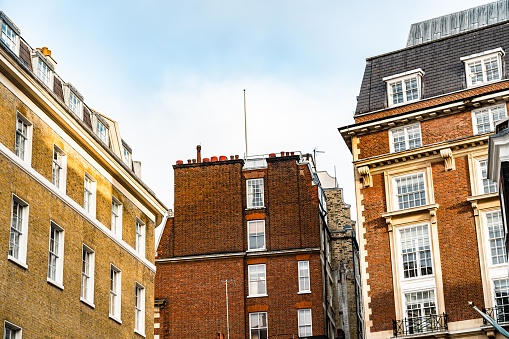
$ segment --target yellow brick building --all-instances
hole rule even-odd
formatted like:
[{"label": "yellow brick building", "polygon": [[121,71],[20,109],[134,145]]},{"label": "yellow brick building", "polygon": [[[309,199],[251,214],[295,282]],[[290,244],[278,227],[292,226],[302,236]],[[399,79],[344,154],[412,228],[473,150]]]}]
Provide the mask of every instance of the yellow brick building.
[{"label": "yellow brick building", "polygon": [[56,63],[47,48],[32,48],[20,35],[20,31],[4,13],[0,12],[1,29],[0,50],[0,322],[4,338],[153,338],[154,250],[154,228],[162,221],[167,209],[140,178],[139,163],[131,161],[131,148],[120,136],[117,123],[89,107],[74,86],[64,81],[55,71]]}]

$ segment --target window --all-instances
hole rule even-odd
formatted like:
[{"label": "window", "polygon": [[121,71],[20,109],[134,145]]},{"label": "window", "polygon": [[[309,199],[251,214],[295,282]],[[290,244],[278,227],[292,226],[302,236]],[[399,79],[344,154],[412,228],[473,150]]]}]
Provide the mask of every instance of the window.
[{"label": "window", "polygon": [[480,161],[479,162],[479,166],[482,191],[485,194],[497,192],[497,184],[488,178],[487,169],[487,160],[482,160]]},{"label": "window", "polygon": [[491,132],[495,130],[495,126],[496,122],[502,120],[507,116],[506,109],[504,104],[500,105],[492,106],[473,111],[473,116],[474,134],[481,134]]},{"label": "window", "polygon": [[82,247],[82,264],[81,287],[81,300],[93,305],[94,301],[94,275],[95,255],[94,251],[84,244]]},{"label": "window", "polygon": [[258,179],[248,179],[246,183],[247,185],[247,208],[259,208],[264,207],[264,182],[262,177]]},{"label": "window", "polygon": [[22,337],[22,330],[20,327],[13,324],[9,322],[5,321],[4,324],[4,339],[21,339]]},{"label": "window", "polygon": [[56,187],[65,191],[66,183],[65,179],[66,175],[66,156],[59,148],[55,146],[53,151],[52,172],[52,182]]},{"label": "window", "polygon": [[48,273],[47,277],[49,282],[55,283],[61,288],[63,284],[63,265],[64,243],[64,230],[52,221],[50,227],[49,248],[48,269]]},{"label": "window", "polygon": [[394,178],[395,185],[397,189],[396,194],[397,209],[404,209],[416,207],[426,205],[426,194],[424,178],[424,173],[416,173],[412,174]]},{"label": "window", "polygon": [[431,254],[430,236],[429,233],[428,225],[420,225],[417,226],[400,229],[401,252],[403,265],[403,272],[404,278],[410,278],[429,275],[433,274]]},{"label": "window", "polygon": [[387,83],[388,102],[389,106],[393,106],[419,100],[421,97],[421,79],[424,74],[424,72],[420,69],[410,71],[383,78],[383,81]]},{"label": "window", "polygon": [[496,49],[461,58],[459,59],[465,63],[465,70],[467,87],[476,86],[502,79],[502,56],[506,53],[500,48]]},{"label": "window", "polygon": [[299,261],[298,264],[299,289],[299,292],[310,292],[310,278],[309,261]]},{"label": "window", "polygon": [[311,309],[299,309],[298,312],[298,333],[299,337],[310,336],[312,336],[312,324]]},{"label": "window", "polygon": [[20,115],[18,113],[17,120],[16,128],[15,145],[15,154],[20,158],[25,161],[30,162],[31,150],[31,138],[32,126],[30,122]]},{"label": "window", "polygon": [[250,335],[250,339],[268,339],[267,312],[258,312],[256,313],[250,313],[249,316]]},{"label": "window", "polygon": [[390,147],[391,152],[398,152],[411,149],[417,148],[422,146],[420,124],[414,124],[406,126],[395,128],[390,130],[389,134],[391,139]]},{"label": "window", "polygon": [[145,230],[146,232],[145,226],[140,220],[136,220],[136,242],[135,247],[136,251],[144,256],[145,256]]},{"label": "window", "polygon": [[112,197],[112,206],[111,212],[112,214],[111,229],[120,239],[122,236],[122,205],[116,198]]},{"label": "window", "polygon": [[121,271],[117,268],[111,264],[110,269],[110,299],[109,316],[118,321],[120,321],[120,317],[121,293]]},{"label": "window", "polygon": [[405,302],[408,325],[408,334],[426,332],[433,329],[431,327],[433,323],[429,317],[436,314],[436,303],[434,290],[426,290],[424,291],[414,292],[405,294]]},{"label": "window", "polygon": [[17,54],[18,36],[14,30],[7,24],[3,20],[2,24],[1,37],[1,41],[5,43],[9,48],[12,51]]},{"label": "window", "polygon": [[27,204],[16,196],[13,196],[12,201],[12,214],[10,230],[10,236],[8,258],[25,267],[26,267],[27,237],[28,235],[28,212],[29,208]]},{"label": "window", "polygon": [[97,128],[96,132],[101,141],[103,141],[106,145],[110,144],[108,142],[108,129],[105,124],[98,119],[97,122]]},{"label": "window", "polygon": [[134,330],[139,333],[144,334],[145,332],[145,288],[136,282],[135,291],[135,326]]},{"label": "window", "polygon": [[95,207],[96,201],[95,197],[96,193],[96,182],[87,174],[85,174],[84,183],[84,207],[85,211],[94,216],[95,216]]},{"label": "window", "polygon": [[247,222],[248,230],[248,250],[265,250],[265,220],[256,220]]},{"label": "window", "polygon": [[494,265],[502,264],[506,263],[505,247],[504,240],[504,225],[503,227],[501,212],[499,211],[493,211],[495,212],[486,213],[485,215],[490,247],[491,259],[491,264]]},{"label": "window", "polygon": [[131,164],[132,159],[131,154],[131,152],[125,147],[123,147],[123,158],[122,158],[125,164],[130,168],[132,167]]},{"label": "window", "polygon": [[257,265],[248,265],[249,287],[249,296],[267,296],[266,285],[266,264],[259,264]]},{"label": "window", "polygon": [[37,66],[37,76],[46,86],[50,87],[51,79],[51,70],[45,62],[39,57],[38,59]]},{"label": "window", "polygon": [[81,118],[82,118],[83,115],[82,112],[81,104],[82,105],[81,101],[76,94],[75,94],[71,91],[69,91],[69,107],[73,113],[74,113]]},{"label": "window", "polygon": [[495,320],[500,323],[509,321],[509,279],[500,279],[498,280],[494,280],[494,284],[495,304],[497,309],[494,315],[496,315]]}]

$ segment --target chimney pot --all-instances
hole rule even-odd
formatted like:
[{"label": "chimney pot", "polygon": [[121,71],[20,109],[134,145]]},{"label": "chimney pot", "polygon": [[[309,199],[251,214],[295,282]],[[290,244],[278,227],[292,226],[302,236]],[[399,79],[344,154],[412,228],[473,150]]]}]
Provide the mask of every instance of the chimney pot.
[{"label": "chimney pot", "polygon": [[51,56],[51,50],[50,50],[46,47],[42,47],[40,50],[43,55],[46,56]]},{"label": "chimney pot", "polygon": [[230,157],[230,160],[234,160],[234,156],[232,154]]},{"label": "chimney pot", "polygon": [[196,163],[196,159],[192,159],[192,162],[193,164]]},{"label": "chimney pot", "polygon": [[196,150],[197,148],[197,162],[200,163],[202,161],[201,156],[201,145],[197,145]]},{"label": "chimney pot", "polygon": [[285,152],[283,151],[281,151],[281,157],[284,157],[285,156]]},{"label": "chimney pot", "polygon": [[295,155],[294,154],[294,152],[291,152],[291,156]]},{"label": "chimney pot", "polygon": [[203,162],[206,163],[208,163],[210,161],[209,158],[203,158]]},{"label": "chimney pot", "polygon": [[190,164],[191,164],[191,159],[187,159],[187,163]]},{"label": "chimney pot", "polygon": [[183,161],[181,160],[177,160],[176,163],[178,165],[182,165],[183,163]]},{"label": "chimney pot", "polygon": [[276,153],[271,153],[270,152],[269,157],[273,158],[271,157],[276,157]]},{"label": "chimney pot", "polygon": [[227,157],[223,155],[222,154],[219,158],[220,161],[226,161],[227,159]]},{"label": "chimney pot", "polygon": [[218,157],[216,156],[212,156],[210,160],[212,162],[214,162],[218,161]]},{"label": "chimney pot", "polygon": [[239,155],[235,155],[235,159],[238,160],[239,159]]}]

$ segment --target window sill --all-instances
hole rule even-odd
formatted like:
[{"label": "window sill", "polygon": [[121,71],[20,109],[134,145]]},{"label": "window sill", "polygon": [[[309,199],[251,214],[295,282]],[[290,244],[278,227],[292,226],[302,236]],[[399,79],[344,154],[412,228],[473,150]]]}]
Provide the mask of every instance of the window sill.
[{"label": "window sill", "polygon": [[260,206],[258,207],[247,207],[246,210],[247,211],[261,209],[265,209],[265,206]]},{"label": "window sill", "polygon": [[298,293],[299,295],[306,294],[311,294],[311,291],[309,290],[307,291],[299,291]]},{"label": "window sill", "polygon": [[134,333],[139,335],[143,337],[146,337],[145,333],[142,332],[135,329],[134,332]]},{"label": "window sill", "polygon": [[247,251],[248,253],[255,252],[263,252],[268,250],[265,248],[261,248],[259,249],[248,249]]},{"label": "window sill", "polygon": [[421,98],[416,99],[402,102],[401,103],[393,104],[388,104],[388,108],[390,109],[398,107],[417,102],[421,100]]},{"label": "window sill", "polygon": [[498,192],[493,192],[495,193],[484,193],[482,194],[474,195],[467,197],[467,201],[473,202],[472,201],[488,199],[493,198],[499,198],[499,196]]},{"label": "window sill", "polygon": [[53,280],[49,278],[47,278],[47,282],[52,285],[60,289],[60,290],[64,290],[64,286],[60,283]]},{"label": "window sill", "polygon": [[93,309],[95,309],[95,304],[92,302],[88,300],[83,298],[84,297],[80,297],[80,301],[82,302]]},{"label": "window sill", "polygon": [[120,324],[122,324],[122,321],[118,318],[110,314],[109,317],[111,319]]},{"label": "window sill", "polygon": [[248,295],[247,298],[257,298],[264,297],[268,297],[268,295],[266,294],[262,294],[258,295]]},{"label": "window sill", "polygon": [[381,214],[383,218],[385,218],[388,227],[388,231],[392,231],[394,223],[394,219],[396,219],[416,213],[422,213],[427,211],[429,214],[431,223],[436,223],[436,212],[439,207],[439,204],[429,204],[411,208],[405,209],[392,211]]},{"label": "window sill", "polygon": [[22,268],[26,270],[28,269],[28,265],[26,263],[19,260],[14,257],[10,256],[8,256],[8,260],[14,263]]}]

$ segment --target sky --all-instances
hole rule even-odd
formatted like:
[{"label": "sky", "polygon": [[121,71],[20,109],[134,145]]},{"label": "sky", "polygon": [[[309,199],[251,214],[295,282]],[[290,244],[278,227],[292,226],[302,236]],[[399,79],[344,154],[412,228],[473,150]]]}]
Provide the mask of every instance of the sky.
[{"label": "sky", "polygon": [[352,205],[352,216],[355,220],[355,199],[352,157],[337,128],[354,123],[353,115],[367,58],[404,48],[411,24],[491,2],[479,0],[428,0],[424,1],[382,0],[347,1],[337,0],[98,0],[77,1],[49,0],[44,1],[0,0],[0,9],[21,29],[21,35],[33,48],[47,46],[57,62],[56,72],[82,94],[88,106],[118,121],[122,138],[133,148],[133,159],[142,161],[142,178],[168,208],[173,208],[173,165],[176,161],[196,158],[196,145],[202,144],[202,157],[245,155],[244,104],[242,90],[246,90],[248,156],[291,151],[310,153],[317,149],[317,169],[337,176],[339,186],[343,188],[345,202]]}]

